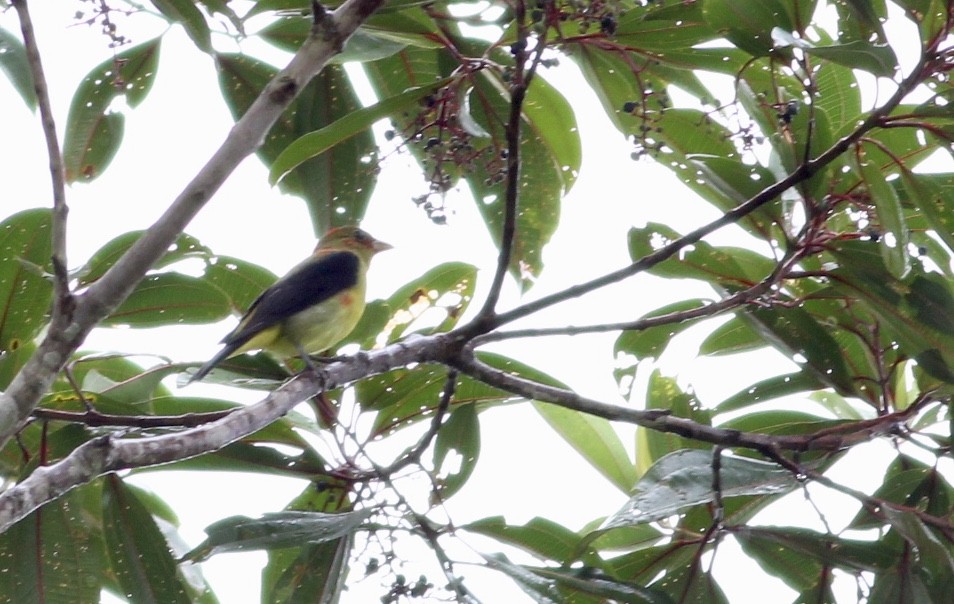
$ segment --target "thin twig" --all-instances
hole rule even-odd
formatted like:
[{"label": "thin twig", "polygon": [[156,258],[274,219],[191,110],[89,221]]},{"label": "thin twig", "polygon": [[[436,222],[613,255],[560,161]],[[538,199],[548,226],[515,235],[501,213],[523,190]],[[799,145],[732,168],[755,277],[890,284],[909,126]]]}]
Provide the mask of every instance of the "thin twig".
[{"label": "thin twig", "polygon": [[466,338],[489,332],[500,326],[517,320],[559,303],[579,297],[648,270],[725,226],[733,224],[773,200],[785,191],[809,178],[839,157],[863,136],[880,125],[885,117],[899,105],[908,94],[924,80],[927,58],[931,53],[929,48],[922,55],[909,76],[900,82],[895,92],[886,103],[870,113],[867,118],[852,131],[815,158],[798,166],[793,172],[711,222],[688,233],[625,267],[588,281],[496,315],[491,320],[475,321],[459,330],[460,336]]},{"label": "thin twig", "polygon": [[52,262],[54,278],[54,324],[60,324],[56,317],[70,314],[72,310],[72,298],[69,291],[67,270],[66,243],[66,229],[68,210],[66,202],[65,173],[48,87],[27,0],[13,0],[13,5],[17,13],[23,38],[25,51],[41,118],[41,125],[47,149],[51,178],[53,205],[53,217],[51,238],[52,246]]}]

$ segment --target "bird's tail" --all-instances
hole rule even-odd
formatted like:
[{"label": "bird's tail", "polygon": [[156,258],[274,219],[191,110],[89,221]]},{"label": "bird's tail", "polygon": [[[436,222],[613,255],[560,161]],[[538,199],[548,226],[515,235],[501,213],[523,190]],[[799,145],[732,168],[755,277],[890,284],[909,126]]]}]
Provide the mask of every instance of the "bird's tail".
[{"label": "bird's tail", "polygon": [[226,345],[219,352],[197,370],[189,379],[186,383],[186,385],[203,379],[214,367],[233,353],[237,347],[230,345]]}]

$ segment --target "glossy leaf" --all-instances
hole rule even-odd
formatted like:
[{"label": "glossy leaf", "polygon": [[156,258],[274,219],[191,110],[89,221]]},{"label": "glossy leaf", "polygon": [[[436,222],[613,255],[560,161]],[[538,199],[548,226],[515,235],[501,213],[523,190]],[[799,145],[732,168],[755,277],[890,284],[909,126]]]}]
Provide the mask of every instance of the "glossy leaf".
[{"label": "glossy leaf", "polygon": [[114,100],[123,95],[129,107],[136,107],[144,99],[154,83],[158,65],[160,42],[156,39],[136,46],[120,53],[91,70],[74,93],[67,120],[63,146],[63,157],[67,182],[88,181],[101,175],[118,151],[123,136],[124,120],[123,114],[114,108]]},{"label": "glossy leaf", "polygon": [[783,527],[740,527],[733,535],[745,552],[797,591],[806,590],[816,585],[825,575],[825,568],[835,567],[850,572],[883,572],[896,564],[895,554],[886,550],[881,544],[875,542],[845,539],[831,535],[822,535],[807,529]]},{"label": "glossy leaf", "polygon": [[36,95],[33,85],[33,80],[23,43],[17,37],[7,30],[0,28],[0,71],[3,71],[30,110],[35,110],[37,103]]},{"label": "glossy leaf", "polygon": [[859,298],[879,317],[901,345],[904,352],[917,360],[920,367],[936,378],[948,382],[954,382],[954,322],[954,293],[947,282],[937,274],[912,272],[902,282],[889,274],[875,245],[864,242],[842,242],[833,252],[841,267],[833,273],[837,276],[836,288]]},{"label": "glossy leaf", "polygon": [[110,325],[126,325],[138,327],[151,327],[167,325],[214,322],[227,317],[230,312],[229,300],[218,288],[201,279],[171,272],[150,275],[143,279],[126,299],[103,323]]},{"label": "glossy leaf", "polygon": [[[383,434],[394,430],[398,427],[431,417],[440,400],[447,375],[446,368],[428,365],[424,365],[409,369],[399,369],[363,380],[355,386],[356,399],[363,409],[378,410],[372,430],[373,434]],[[465,404],[492,405],[513,399],[510,394],[464,376],[460,376],[450,408]],[[531,371],[526,367],[507,358],[491,354],[480,354],[479,358],[495,367],[515,371]]]},{"label": "glossy leaf", "polygon": [[734,316],[711,332],[702,343],[699,348],[699,354],[716,356],[746,352],[764,347],[766,343],[750,325],[747,321],[738,316]]},{"label": "glossy leaf", "polygon": [[[600,530],[604,531],[617,527],[646,523],[665,518],[692,506],[712,502],[715,496],[713,489],[713,459],[710,451],[688,449],[672,453],[657,461],[640,479],[633,489],[631,498],[622,509],[607,519]],[[771,495],[789,492],[798,485],[791,473],[773,464],[745,458],[722,455],[720,476],[721,494],[723,498],[746,495]]]},{"label": "glossy leaf", "polygon": [[117,476],[108,476],[103,487],[103,525],[108,554],[119,584],[125,595],[135,602],[163,604],[167,603],[192,602],[187,586],[177,572],[176,563],[163,535],[153,517],[132,491]]},{"label": "glossy leaf", "polygon": [[[708,25],[723,35],[735,45],[755,56],[761,56],[769,54],[773,48],[771,32],[774,27],[780,27],[787,31],[793,31],[795,25],[789,13],[789,7],[781,0],[768,0],[756,3],[752,3],[745,0],[704,0],[703,11]],[[814,3],[805,1],[805,5]]]},{"label": "glossy leaf", "polygon": [[796,47],[808,54],[816,56],[850,68],[867,71],[877,76],[886,77],[891,77],[897,69],[898,61],[890,47],[884,44],[873,44],[869,41],[856,40],[842,44],[823,46],[813,44],[801,38],[795,38],[791,33],[776,27],[771,33],[777,47]]},{"label": "glossy leaf", "polygon": [[33,339],[45,325],[45,321],[52,299],[52,285],[49,279],[51,268],[51,231],[52,219],[50,210],[37,208],[13,214],[0,223],[0,300],[2,304],[0,323],[0,352],[12,352]]},{"label": "glossy leaf", "polygon": [[[336,603],[344,587],[344,580],[348,573],[349,552],[355,540],[348,535],[335,540],[305,545],[300,548],[272,549],[268,551],[268,564],[263,571],[262,582],[262,601],[297,603]],[[289,511],[337,513],[351,510],[351,503],[348,496],[349,488],[333,479],[323,482],[311,483],[284,508]]]},{"label": "glossy leaf", "polygon": [[[395,40],[393,36],[379,35],[375,30],[360,26],[346,42],[341,52],[332,58],[331,62],[339,64],[370,61],[390,56],[398,52],[405,47],[406,43]],[[285,17],[277,20],[264,28],[258,35],[280,48],[289,52],[294,52],[298,50],[310,34],[312,25],[311,19],[299,17]]]},{"label": "glossy leaf", "polygon": [[265,514],[259,520],[240,516],[229,517],[206,528],[208,538],[184,557],[189,560],[198,561],[220,553],[242,551],[279,549],[303,545],[307,543],[321,543],[335,540],[341,537],[353,534],[371,515],[371,509],[333,514],[316,512],[288,511]]}]

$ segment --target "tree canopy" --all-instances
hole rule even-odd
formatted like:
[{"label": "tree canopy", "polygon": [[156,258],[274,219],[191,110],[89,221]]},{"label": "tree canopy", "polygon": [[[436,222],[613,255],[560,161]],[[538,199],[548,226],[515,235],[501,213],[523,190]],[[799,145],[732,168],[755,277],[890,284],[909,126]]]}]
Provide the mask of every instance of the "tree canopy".
[{"label": "tree canopy", "polygon": [[[949,602],[954,576],[951,440],[954,373],[954,87],[954,2],[943,0],[509,0],[495,2],[347,0],[326,5],[302,0],[101,0],[42,7],[70,14],[100,50],[63,111],[50,100],[66,83],[44,76],[44,58],[72,51],[37,38],[28,0],[0,0],[8,28],[0,28],[2,89],[38,115],[34,136],[47,146],[51,201],[5,216],[0,227],[0,446],[0,601],[97,602],[104,591],[130,602],[216,602],[217,596],[199,572],[205,559],[228,552],[267,551],[260,598],[266,602],[338,602],[360,582],[375,584],[381,602],[490,601],[484,570],[506,578],[534,602],[728,603],[729,583],[750,577],[715,576],[712,559],[728,547],[790,588],[780,602]],[[227,360],[207,377],[222,395],[198,398],[183,386],[197,363],[87,347],[93,330],[174,330],[184,325],[217,324],[244,310],[275,278],[251,249],[242,258],[218,253],[189,232],[189,225],[248,155],[264,163],[269,184],[304,204],[315,236],[375,214],[398,226],[409,215],[427,217],[424,239],[454,218],[449,195],[467,198],[482,236],[497,251],[481,272],[450,249],[436,250],[400,275],[400,288],[372,302],[336,357],[310,371],[301,361],[251,353]],[[122,156],[132,156],[153,179],[172,158],[126,140],[124,128],[168,66],[161,50],[176,31],[186,32],[190,54],[212,60],[233,129],[154,222],[112,238],[87,257],[67,257],[67,240],[86,236],[71,229],[67,211],[74,190],[94,190]],[[524,523],[508,522],[504,493],[487,494],[479,517],[462,522],[447,511],[453,498],[464,496],[482,456],[499,445],[484,419],[513,406],[529,407],[624,503],[576,510],[578,526],[565,526],[542,514]],[[684,184],[682,191],[655,191],[627,232],[629,262],[596,276],[586,272],[603,234],[578,235],[561,217],[589,156],[577,125],[582,112],[602,112],[611,124],[601,136],[627,141],[632,166],[604,184],[602,196],[628,200],[646,184],[641,174],[655,164]],[[258,474],[306,483],[297,498],[259,518],[223,515],[200,544],[177,537],[178,510],[134,482],[135,475],[183,470]],[[579,376],[544,371],[541,356],[574,354],[572,337],[611,333],[616,342],[598,354],[599,379],[612,375],[620,393],[603,399],[578,386]],[[659,362],[672,354],[734,360],[732,372],[718,378],[736,393],[713,400]],[[383,165],[397,156],[409,160],[418,186],[381,199],[375,188]],[[652,312],[617,294],[602,317],[573,305],[638,279]],[[667,195],[691,198],[693,227],[655,218],[650,206],[668,204]],[[575,258],[543,263],[550,243],[568,230],[578,238]],[[569,64],[584,75],[590,104],[554,76]],[[540,294],[534,285],[551,270],[574,276],[571,286]],[[786,520],[764,515],[795,494],[802,502]],[[687,280],[704,294],[671,298],[661,292]],[[783,358],[785,370],[766,377],[757,369],[765,358]],[[607,222],[628,222],[590,199],[587,210]],[[429,560],[410,559],[405,542],[424,550]],[[174,130],[181,117],[171,110],[162,122]]]}]

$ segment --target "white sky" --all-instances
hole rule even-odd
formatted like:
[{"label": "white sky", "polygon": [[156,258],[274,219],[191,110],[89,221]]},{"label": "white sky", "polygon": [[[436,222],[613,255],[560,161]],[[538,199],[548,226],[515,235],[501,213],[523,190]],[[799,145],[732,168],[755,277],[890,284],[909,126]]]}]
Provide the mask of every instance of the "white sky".
[{"label": "white sky", "polygon": [[[106,173],[90,185],[74,185],[70,190],[69,258],[73,269],[101,245],[120,233],[149,226],[225,137],[232,121],[219,92],[212,63],[177,27],[165,35],[157,83],[142,107],[127,113],[124,147]],[[627,264],[626,233],[631,227],[658,220],[685,232],[718,216],[714,209],[698,201],[663,168],[629,159],[630,147],[612,127],[579,74],[565,60],[563,67],[542,74],[573,97],[584,147],[584,160],[577,185],[564,201],[561,228],[545,251],[546,270],[527,298],[536,298]],[[564,444],[527,405],[493,410],[481,416],[483,442],[480,461],[469,485],[446,506],[456,525],[504,510],[510,523],[520,524],[539,514],[576,530],[594,518],[617,511],[625,499]],[[383,297],[441,260],[460,260],[482,266],[479,287],[486,288],[496,254],[470,201],[452,192],[447,202],[454,211],[447,227],[434,227],[410,202],[426,186],[397,158],[385,164],[364,227],[396,248],[376,258],[369,279],[369,298]],[[251,259],[280,275],[313,249],[314,242],[305,205],[267,186],[265,169],[254,156],[246,161],[186,230],[216,252]],[[153,474],[135,479],[171,502],[183,520],[181,533],[192,547],[204,538],[203,527],[226,516],[277,511],[303,488],[303,482],[239,474]],[[6,153],[0,167],[6,213],[51,203],[47,163],[38,120],[0,77],[0,130]],[[105,37],[84,26],[67,27],[77,4],[32,3],[59,129],[62,134],[72,92],[90,68],[110,55]],[[622,403],[610,371],[615,334],[508,343],[507,353],[559,377],[585,396]],[[556,309],[524,325],[578,324],[635,318],[670,301],[694,295],[712,296],[705,287],[641,277]],[[689,330],[660,365],[666,374],[679,374],[682,385],[692,384],[703,402],[712,404],[761,378],[792,369],[774,353],[749,358],[742,373],[737,358],[695,359],[692,353],[706,330]],[[164,355],[173,359],[201,361],[212,355],[228,325],[167,327],[155,332],[113,330],[90,337],[89,347]],[[264,554],[218,555],[201,566],[223,603],[257,602],[259,571]],[[749,561],[733,554],[731,539],[721,545],[716,568],[746,579],[724,583],[731,602],[765,602],[765,592],[784,602],[787,588],[772,578],[759,583]],[[488,602],[518,601],[513,585],[478,574],[467,584]],[[360,584],[344,602],[368,602],[384,593],[376,576]],[[135,19],[124,32],[139,43],[162,31],[153,20]],[[881,476],[876,471],[867,479],[852,471],[853,487],[866,488]],[[18,32],[13,10],[0,15],[0,26]],[[222,390],[199,384],[188,394],[222,396]],[[502,302],[504,308],[519,301],[512,283]],[[467,538],[488,553],[500,549],[493,543]],[[716,236],[716,242],[735,242],[729,230]],[[789,522],[784,511],[764,521]],[[428,577],[439,586],[442,580],[432,570]]]}]

